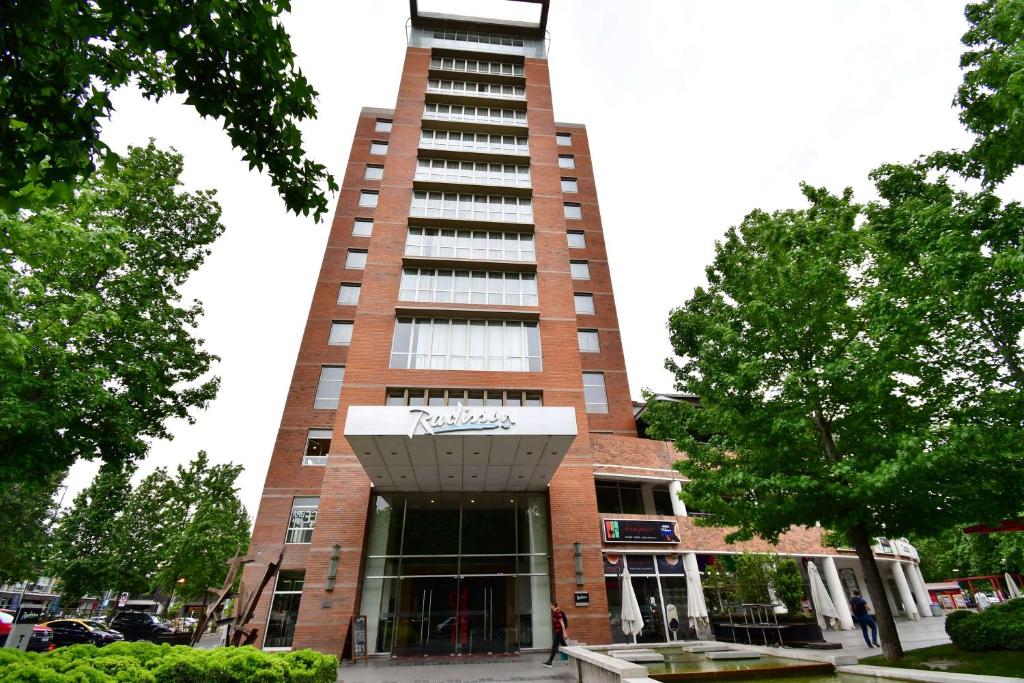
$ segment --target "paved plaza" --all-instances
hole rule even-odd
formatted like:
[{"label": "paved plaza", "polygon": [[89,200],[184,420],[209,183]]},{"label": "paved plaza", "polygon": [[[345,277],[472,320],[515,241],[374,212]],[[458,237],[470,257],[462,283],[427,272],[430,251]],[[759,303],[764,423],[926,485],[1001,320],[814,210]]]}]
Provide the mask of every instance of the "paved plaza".
[{"label": "paved plaza", "polygon": [[[556,658],[553,668],[549,669],[543,666],[548,654],[536,652],[518,655],[487,657],[441,657],[388,659],[376,658],[357,663],[345,662],[340,669],[339,680],[345,683],[462,683],[481,682],[492,683],[546,681],[575,681],[575,671],[565,663]],[[950,642],[944,631],[944,618],[927,618],[917,622],[897,621],[903,648],[909,650]],[[842,651],[823,651],[823,654],[848,653],[859,658],[881,653],[880,649],[866,648],[859,627],[854,631],[826,631],[826,640],[843,643]]]}]

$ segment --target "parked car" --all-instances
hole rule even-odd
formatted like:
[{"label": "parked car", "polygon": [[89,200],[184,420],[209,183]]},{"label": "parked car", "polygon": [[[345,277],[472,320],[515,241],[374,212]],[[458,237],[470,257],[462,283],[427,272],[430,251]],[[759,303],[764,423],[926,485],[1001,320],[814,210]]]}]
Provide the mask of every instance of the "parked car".
[{"label": "parked car", "polygon": [[43,624],[53,630],[53,640],[56,646],[62,646],[76,644],[92,644],[100,646],[123,640],[123,635],[117,631],[112,631],[105,627],[99,627],[85,620],[73,619],[59,619]]},{"label": "parked car", "polygon": [[169,642],[173,635],[173,629],[154,614],[138,611],[123,611],[116,614],[110,622],[110,628],[121,633],[126,641],[144,640],[154,642]]},{"label": "parked car", "polygon": [[14,619],[14,615],[4,611],[0,611],[0,645],[4,645],[11,630]]}]

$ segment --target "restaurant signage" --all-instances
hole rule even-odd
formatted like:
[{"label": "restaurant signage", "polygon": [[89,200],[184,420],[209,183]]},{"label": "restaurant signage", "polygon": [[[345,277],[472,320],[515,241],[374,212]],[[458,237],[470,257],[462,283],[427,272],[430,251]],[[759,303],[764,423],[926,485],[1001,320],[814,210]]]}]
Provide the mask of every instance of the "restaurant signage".
[{"label": "restaurant signage", "polygon": [[677,523],[669,521],[645,520],[604,519],[602,523],[605,542],[616,543],[679,543],[680,541]]}]

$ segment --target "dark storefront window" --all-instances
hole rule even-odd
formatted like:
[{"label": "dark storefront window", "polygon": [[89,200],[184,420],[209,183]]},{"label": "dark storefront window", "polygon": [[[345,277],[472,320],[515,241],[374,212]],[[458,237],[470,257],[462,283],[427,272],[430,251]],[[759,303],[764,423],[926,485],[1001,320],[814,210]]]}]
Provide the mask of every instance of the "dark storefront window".
[{"label": "dark storefront window", "polygon": [[264,643],[264,647],[271,648],[284,648],[291,647],[299,608],[304,580],[304,571],[281,571],[278,576],[270,611]]},{"label": "dark storefront window", "polygon": [[641,484],[633,482],[626,482],[611,480],[596,480],[598,509],[599,513],[624,514],[645,514]]},{"label": "dark storefront window", "polygon": [[671,497],[668,485],[659,485],[654,487],[652,492],[655,506],[655,514],[666,516],[674,516]]}]

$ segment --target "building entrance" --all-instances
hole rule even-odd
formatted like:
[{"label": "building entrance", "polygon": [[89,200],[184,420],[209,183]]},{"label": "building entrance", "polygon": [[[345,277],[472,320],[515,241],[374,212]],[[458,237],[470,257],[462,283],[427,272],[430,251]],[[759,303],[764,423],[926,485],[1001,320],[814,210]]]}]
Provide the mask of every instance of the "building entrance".
[{"label": "building entrance", "polygon": [[550,596],[547,501],[545,494],[382,494],[375,496],[367,545],[366,573],[360,610],[367,616],[372,652],[409,656],[515,652],[523,648],[550,647],[551,637],[548,603]]}]

